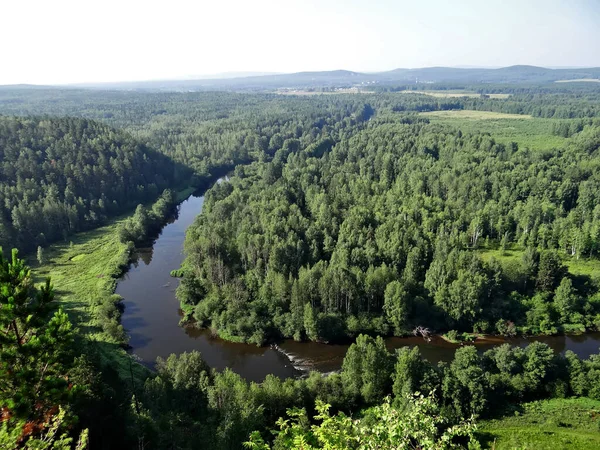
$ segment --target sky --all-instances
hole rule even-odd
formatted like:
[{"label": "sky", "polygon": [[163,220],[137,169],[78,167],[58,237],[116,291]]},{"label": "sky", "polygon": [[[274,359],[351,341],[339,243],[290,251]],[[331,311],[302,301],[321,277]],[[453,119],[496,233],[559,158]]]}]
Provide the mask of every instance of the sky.
[{"label": "sky", "polygon": [[600,66],[600,0],[245,0],[1,0],[0,5],[0,84],[56,84],[171,79],[232,72],[290,72],[341,69],[370,72],[404,68],[439,66],[499,67],[520,64],[546,66]]}]

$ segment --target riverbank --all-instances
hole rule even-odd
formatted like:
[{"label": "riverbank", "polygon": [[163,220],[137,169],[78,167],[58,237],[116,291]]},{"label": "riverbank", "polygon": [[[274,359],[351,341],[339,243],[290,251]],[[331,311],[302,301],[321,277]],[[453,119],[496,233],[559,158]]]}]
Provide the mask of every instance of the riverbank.
[{"label": "riverbank", "polygon": [[136,379],[143,380],[150,372],[140,364],[130,364],[131,358],[126,352],[118,335],[120,329],[107,330],[105,325],[98,319],[99,309],[107,310],[118,324],[118,317],[114,317],[109,305],[115,303],[114,292],[119,278],[128,264],[130,250],[127,245],[120,242],[116,233],[118,225],[127,218],[120,217],[97,229],[72,235],[70,243],[56,243],[44,249],[44,265],[34,267],[35,282],[42,282],[47,276],[51,277],[59,304],[68,314],[78,331],[78,337],[92,342],[103,364],[109,364],[124,378],[131,376],[130,371],[132,367]]},{"label": "riverbank", "polygon": [[[124,380],[131,378],[133,372],[134,379],[141,383],[151,372],[147,367],[134,361],[126,350],[128,339],[126,332],[120,323],[122,308],[121,299],[115,292],[119,280],[128,269],[134,247],[120,241],[118,234],[118,228],[132,216],[133,212],[109,220],[107,224],[94,230],[78,233],[70,237],[69,242],[54,243],[44,249],[44,261],[42,265],[35,264],[33,255],[27,256],[34,269],[35,282],[40,283],[47,277],[51,277],[59,303],[66,312],[77,329],[79,338],[92,342],[102,363],[112,366]],[[188,187],[177,192],[176,196],[178,203],[188,197],[196,190],[192,187]]]}]

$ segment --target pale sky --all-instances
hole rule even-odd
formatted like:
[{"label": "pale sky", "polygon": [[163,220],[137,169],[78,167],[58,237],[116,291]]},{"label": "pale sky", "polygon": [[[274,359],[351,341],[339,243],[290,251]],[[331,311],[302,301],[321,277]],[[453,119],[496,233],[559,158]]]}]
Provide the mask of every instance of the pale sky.
[{"label": "pale sky", "polygon": [[505,66],[517,64],[548,66],[600,66],[600,0],[254,0],[0,0],[0,84],[26,83],[43,84],[161,79],[239,71],[280,72],[345,69],[359,71],[371,71],[434,66]]}]

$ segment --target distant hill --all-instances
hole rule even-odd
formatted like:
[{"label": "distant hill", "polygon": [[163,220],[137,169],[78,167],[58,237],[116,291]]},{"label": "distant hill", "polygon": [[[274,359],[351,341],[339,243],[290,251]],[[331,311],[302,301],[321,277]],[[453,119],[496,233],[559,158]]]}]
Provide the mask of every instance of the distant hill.
[{"label": "distant hill", "polygon": [[441,83],[550,83],[563,80],[600,79],[600,67],[592,68],[564,68],[554,69],[525,65],[516,65],[502,68],[473,68],[435,67],[411,69],[401,68],[385,72],[371,73],[363,73],[344,70],[305,72],[286,74],[271,74],[247,76],[235,76],[235,74],[223,74],[222,78],[144,81],[133,82],[77,84],[77,87],[100,89],[169,91],[230,90],[261,90],[327,88],[344,88],[359,86],[413,84],[422,83],[428,84]]},{"label": "distant hill", "polygon": [[524,65],[517,65],[497,69],[477,68],[459,68],[437,67],[414,69],[399,69],[378,74],[382,81],[393,82],[429,82],[433,83],[448,82],[491,83],[537,83],[552,82],[560,80],[587,78],[597,78],[600,73],[600,68],[566,69],[550,69],[541,67]]}]

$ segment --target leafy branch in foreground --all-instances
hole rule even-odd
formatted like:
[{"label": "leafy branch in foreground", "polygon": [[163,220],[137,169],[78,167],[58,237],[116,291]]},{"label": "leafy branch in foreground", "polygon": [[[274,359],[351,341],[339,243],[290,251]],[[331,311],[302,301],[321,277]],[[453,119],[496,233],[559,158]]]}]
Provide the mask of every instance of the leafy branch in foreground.
[{"label": "leafy branch in foreground", "polygon": [[[9,427],[9,422],[5,421],[0,428],[0,448],[7,448],[15,449],[20,447],[26,450],[69,450],[73,448],[72,446],[74,439],[69,437],[67,433],[58,434],[65,420],[65,410],[61,408],[58,413],[50,418],[48,422],[43,425],[45,430],[39,437],[30,437],[23,443],[22,429],[26,428],[28,424],[21,424],[23,427]],[[76,446],[73,450],[83,450],[87,447],[88,439],[88,430],[84,430],[79,437]]]},{"label": "leafy branch in foreground", "polygon": [[332,417],[329,412],[331,406],[317,399],[316,406],[317,414],[313,419],[319,423],[311,425],[305,409],[288,409],[288,419],[281,418],[276,422],[280,429],[274,432],[276,437],[272,447],[266,442],[257,430],[251,434],[249,441],[245,443],[246,448],[254,450],[287,449],[302,450],[325,449],[333,450],[342,449],[448,449],[459,448],[480,449],[474,434],[477,428],[472,418],[452,426],[441,413],[432,393],[428,397],[418,393],[406,397],[409,403],[405,410],[400,410],[393,407],[388,398],[382,405],[369,409],[361,419],[353,419],[340,412]]}]

